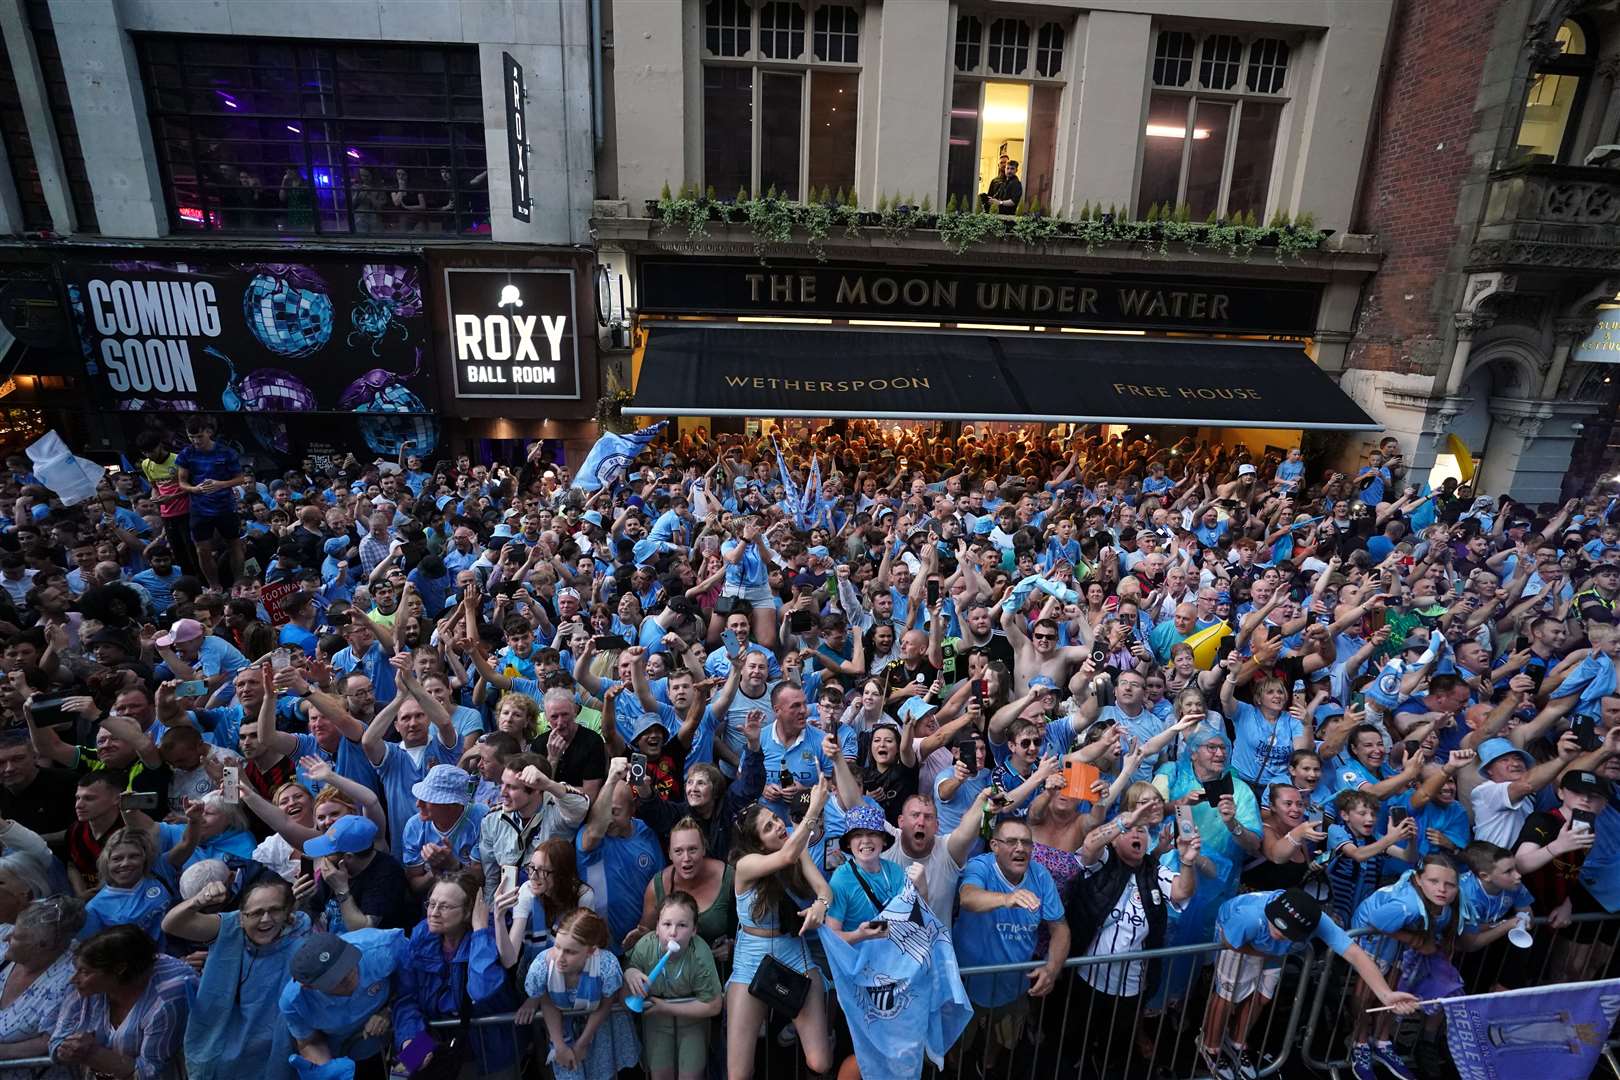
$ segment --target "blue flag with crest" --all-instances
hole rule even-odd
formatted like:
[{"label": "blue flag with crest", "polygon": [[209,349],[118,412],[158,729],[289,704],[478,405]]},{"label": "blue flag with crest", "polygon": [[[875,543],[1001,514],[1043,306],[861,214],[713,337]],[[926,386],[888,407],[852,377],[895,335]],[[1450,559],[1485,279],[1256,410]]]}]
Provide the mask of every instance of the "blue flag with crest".
[{"label": "blue flag with crest", "polygon": [[852,945],[824,926],[820,934],[841,1007],[846,1015],[862,1080],[915,1080],[921,1075],[925,1056],[941,1069],[944,1055],[957,1040],[972,1016],[972,1008],[961,979],[949,932],[908,882],[878,916],[887,923],[888,935]]},{"label": "blue flag with crest", "polygon": [[660,421],[650,426],[625,435],[605,433],[596,442],[575,475],[572,487],[591,492],[610,487],[622,477],[630,464],[648,444],[658,437],[667,421]]},{"label": "blue flag with crest", "polygon": [[1443,1004],[1447,1019],[1447,1039],[1454,1067],[1462,1080],[1514,1080],[1531,1075],[1540,1080],[1583,1080],[1592,1075],[1620,1008],[1620,980],[1601,981],[1537,987],[1450,999]]}]

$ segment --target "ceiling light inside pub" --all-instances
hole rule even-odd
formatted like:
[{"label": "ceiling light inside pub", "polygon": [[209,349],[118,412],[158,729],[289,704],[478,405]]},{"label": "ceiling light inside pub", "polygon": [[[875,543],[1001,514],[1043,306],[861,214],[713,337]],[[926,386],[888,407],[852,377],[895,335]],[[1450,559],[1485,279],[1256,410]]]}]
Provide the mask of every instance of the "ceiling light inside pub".
[{"label": "ceiling light inside pub", "polygon": [[1027,118],[1027,111],[1025,107],[1010,105],[991,104],[987,103],[983,111],[983,118],[986,123],[994,123],[1023,124]]},{"label": "ceiling light inside pub", "polygon": [[[1185,139],[1186,129],[1178,126],[1155,124],[1146,125],[1145,132],[1147,136],[1181,139]],[[1193,133],[1194,140],[1204,140],[1211,137],[1211,129],[1195,129]]]}]

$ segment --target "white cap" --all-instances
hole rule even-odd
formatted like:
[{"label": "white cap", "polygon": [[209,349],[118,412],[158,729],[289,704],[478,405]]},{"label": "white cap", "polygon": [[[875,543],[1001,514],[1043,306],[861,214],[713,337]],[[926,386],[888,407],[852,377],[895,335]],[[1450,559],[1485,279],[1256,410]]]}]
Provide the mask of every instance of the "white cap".
[{"label": "white cap", "polygon": [[1238,469],[1238,475],[1241,476],[1255,475],[1257,471],[1255,465],[1246,463],[1240,465]]}]

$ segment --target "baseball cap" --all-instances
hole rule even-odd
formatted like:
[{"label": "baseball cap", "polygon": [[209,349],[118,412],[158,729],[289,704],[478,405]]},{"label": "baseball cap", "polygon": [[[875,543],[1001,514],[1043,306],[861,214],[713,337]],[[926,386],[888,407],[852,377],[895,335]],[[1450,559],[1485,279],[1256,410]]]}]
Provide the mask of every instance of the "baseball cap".
[{"label": "baseball cap", "polygon": [[1268,923],[1290,941],[1303,941],[1313,933],[1319,924],[1323,909],[1318,901],[1302,889],[1289,889],[1278,894],[1266,904],[1264,910]]},{"label": "baseball cap", "polygon": [[469,791],[470,775],[464,770],[455,765],[441,764],[432,767],[422,780],[412,786],[411,793],[415,799],[431,804],[466,805],[470,800]]},{"label": "baseball cap", "polygon": [[1409,635],[1403,644],[1402,651],[1408,651],[1415,650],[1422,651],[1430,648],[1430,636],[1427,631],[1419,630]]},{"label": "baseball cap", "polygon": [[155,639],[155,645],[162,647],[171,647],[176,643],[189,641],[205,637],[205,631],[201,623],[194,619],[180,619],[173,623],[168,633],[160,635]]},{"label": "baseball cap", "polygon": [[1028,680],[1027,686],[1031,690],[1039,689],[1052,690],[1057,690],[1057,683],[1049,677],[1042,675],[1037,675]]},{"label": "baseball cap", "polygon": [[1565,774],[1560,781],[1560,789],[1580,794],[1595,795],[1604,798],[1609,798],[1611,787],[1609,782],[1590,771],[1572,771]]},{"label": "baseball cap", "polygon": [[1482,771],[1498,760],[1511,754],[1517,754],[1523,761],[1527,768],[1535,766],[1535,762],[1529,754],[1504,738],[1492,738],[1484,741],[1478,748],[1478,766]]},{"label": "baseball cap", "polygon": [[313,857],[323,857],[341,853],[360,853],[371,849],[375,842],[378,830],[376,824],[368,818],[357,814],[350,814],[337,819],[322,835],[311,839],[304,844],[304,854]]},{"label": "baseball cap", "polygon": [[358,968],[361,957],[359,949],[336,934],[322,932],[310,934],[296,952],[289,967],[289,974],[298,982],[312,989],[325,993],[332,993],[348,974]]}]

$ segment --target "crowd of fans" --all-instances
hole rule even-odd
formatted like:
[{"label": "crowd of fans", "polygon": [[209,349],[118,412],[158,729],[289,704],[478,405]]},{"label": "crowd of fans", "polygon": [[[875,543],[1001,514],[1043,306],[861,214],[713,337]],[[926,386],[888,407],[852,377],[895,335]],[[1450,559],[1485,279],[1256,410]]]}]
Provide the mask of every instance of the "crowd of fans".
[{"label": "crowd of fans", "polygon": [[[1614,692],[1620,529],[1608,494],[1539,509],[1448,483],[1429,495],[1389,439],[1354,475],[1311,470],[1300,457],[1197,442],[842,424],[773,443],[739,436],[660,438],[613,487],[585,493],[536,452],[521,469],[415,458],[255,477],[199,417],[179,436],[147,435],[138,470],[111,473],[94,503],[66,508],[14,457],[0,487],[0,1078],[91,1072],[112,1077],[475,1075],[605,1079],[638,1067],[655,1080],[748,1079],[763,1053],[797,1053],[810,1073],[832,1073],[849,1051],[816,929],[858,942],[887,935],[886,904],[912,888],[953,932],[963,977],[974,1015],[946,1067],[991,1076],[1042,1037],[1041,999],[1093,1022],[1086,1076],[1135,1076],[1156,1015],[1191,1010],[1200,1067],[1222,1078],[1255,1075],[1250,1034],[1276,995],[1290,949],[1333,951],[1353,969],[1351,1074],[1416,1075],[1390,1040],[1416,959],[1457,963],[1474,991],[1514,982],[1507,950],[1535,948],[1550,981],[1577,981],[1609,957],[1566,933],[1572,916],[1620,911],[1620,698]],[[1170,997],[1158,963],[1065,964],[1066,960],[1211,944]],[[49,1057],[52,1067],[12,1072],[5,1062]]]}]

